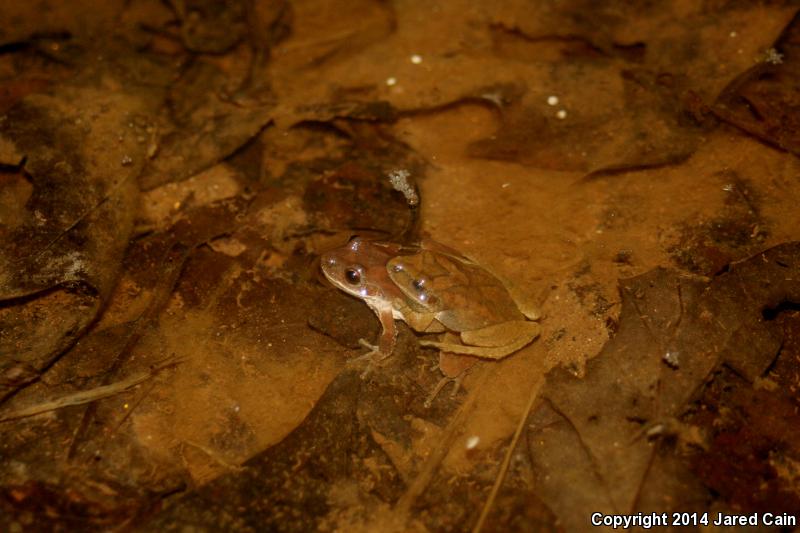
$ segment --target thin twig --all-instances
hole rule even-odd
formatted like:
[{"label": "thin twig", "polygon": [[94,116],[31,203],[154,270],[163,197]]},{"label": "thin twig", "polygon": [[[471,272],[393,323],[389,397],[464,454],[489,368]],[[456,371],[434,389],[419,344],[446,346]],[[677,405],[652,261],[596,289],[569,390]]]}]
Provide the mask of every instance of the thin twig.
[{"label": "thin twig", "polygon": [[146,372],[140,372],[122,381],[71,394],[52,400],[30,406],[9,411],[0,418],[0,422],[4,422],[29,417],[70,406],[86,404],[124,392],[140,384],[153,377],[161,370],[176,365],[181,361],[170,360]]},{"label": "thin twig", "polygon": [[500,468],[488,498],[474,527],[471,533],[480,533],[491,509],[498,493],[505,479],[511,460],[512,456],[529,416],[540,389],[538,383],[532,386],[530,395],[522,417],[521,417],[511,442],[507,450]]}]

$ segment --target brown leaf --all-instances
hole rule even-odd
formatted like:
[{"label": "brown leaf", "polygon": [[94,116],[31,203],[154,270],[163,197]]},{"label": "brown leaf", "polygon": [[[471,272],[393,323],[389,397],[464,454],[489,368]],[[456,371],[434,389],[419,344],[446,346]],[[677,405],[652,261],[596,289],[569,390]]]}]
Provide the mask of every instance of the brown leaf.
[{"label": "brown leaf", "polygon": [[[751,381],[762,375],[776,356],[781,345],[781,330],[763,316],[764,309],[774,308],[784,302],[800,302],[800,244],[788,242],[730,266],[729,271],[708,282],[701,278],[688,278],[660,268],[621,283],[623,306],[618,331],[597,357],[588,362],[583,380],[563,370],[554,370],[547,383],[544,402],[534,414],[535,428],[528,439],[541,496],[569,529],[579,527],[592,512],[634,512],[641,510],[637,495],[648,490],[649,483],[662,483],[658,472],[650,470],[657,449],[649,443],[645,433],[683,415],[713,372],[725,364]],[[663,511],[684,508],[679,492],[671,504],[666,497],[656,507]]]},{"label": "brown leaf", "polygon": [[[362,396],[363,383],[357,372],[351,371],[342,374],[335,380],[300,427],[282,442],[247,462],[241,471],[228,474],[181,499],[165,511],[146,523],[148,529],[169,530],[181,524],[195,523],[199,520],[220,529],[260,529],[286,528],[289,523],[297,530],[315,530],[328,520],[327,514],[346,502],[353,504],[359,501],[372,502],[397,498],[402,487],[401,480],[389,459],[372,438],[359,426],[356,416],[356,408]],[[335,486],[347,486],[341,500],[331,497]]]},{"label": "brown leaf", "polygon": [[147,124],[141,101],[128,94],[92,86],[66,86],[56,93],[29,96],[7,113],[0,126],[5,165],[16,166],[24,157],[20,170],[12,179],[29,192],[19,218],[9,220],[0,233],[0,246],[5,252],[0,258],[0,299],[7,301],[0,311],[0,329],[10,332],[2,338],[0,367],[12,390],[21,364],[35,373],[45,367],[78,337],[95,316],[109,295],[116,281],[121,259],[133,226],[134,207],[138,194],[135,178],[144,163],[144,146],[138,140]]},{"label": "brown leaf", "polygon": [[226,72],[209,63],[199,61],[185,71],[178,82],[171,86],[167,101],[169,121],[164,127],[159,148],[139,179],[141,189],[150,189],[170,182],[184,180],[228,157],[259,133],[271,121],[271,111],[274,106],[269,89],[264,85],[263,70],[257,70],[251,87],[240,90],[235,84],[246,78],[248,65],[239,65],[230,72]]},{"label": "brown leaf", "polygon": [[800,12],[789,24],[773,46],[764,52],[764,56],[758,64],[752,67],[731,82],[720,95],[712,110],[723,120],[763,141],[800,156],[800,93],[797,88],[800,83]]}]

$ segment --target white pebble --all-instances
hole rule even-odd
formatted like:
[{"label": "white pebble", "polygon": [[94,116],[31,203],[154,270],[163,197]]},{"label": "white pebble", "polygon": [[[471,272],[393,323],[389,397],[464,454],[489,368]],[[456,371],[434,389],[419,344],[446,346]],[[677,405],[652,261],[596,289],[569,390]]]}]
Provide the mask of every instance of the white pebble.
[{"label": "white pebble", "polygon": [[559,99],[556,95],[552,95],[547,98],[547,104],[553,106],[557,105],[559,103]]}]

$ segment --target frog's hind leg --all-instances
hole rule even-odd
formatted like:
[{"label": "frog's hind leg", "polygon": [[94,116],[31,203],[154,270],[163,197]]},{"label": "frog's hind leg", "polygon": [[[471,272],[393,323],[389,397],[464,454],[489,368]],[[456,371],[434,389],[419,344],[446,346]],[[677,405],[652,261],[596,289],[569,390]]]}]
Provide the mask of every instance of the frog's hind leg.
[{"label": "frog's hind leg", "polygon": [[[448,352],[439,352],[438,369],[443,376],[428,396],[424,403],[425,408],[429,408],[434,400],[445,386],[451,382],[455,385],[449,397],[453,398],[456,396],[461,386],[462,380],[479,361],[477,358]],[[446,333],[443,337],[442,341],[447,342],[457,342],[459,338],[451,333]]]},{"label": "frog's hind leg", "polygon": [[433,347],[442,350],[489,359],[500,359],[517,351],[530,343],[531,339],[526,339],[510,345],[492,347],[467,346],[459,344],[451,344],[432,341],[420,341],[420,345]]},{"label": "frog's hind leg", "polygon": [[434,347],[440,350],[459,354],[472,355],[478,357],[492,359],[500,359],[517,351],[529,344],[538,337],[540,330],[538,323],[518,321],[491,326],[480,330],[461,333],[461,339],[465,344],[420,340],[421,345]]}]

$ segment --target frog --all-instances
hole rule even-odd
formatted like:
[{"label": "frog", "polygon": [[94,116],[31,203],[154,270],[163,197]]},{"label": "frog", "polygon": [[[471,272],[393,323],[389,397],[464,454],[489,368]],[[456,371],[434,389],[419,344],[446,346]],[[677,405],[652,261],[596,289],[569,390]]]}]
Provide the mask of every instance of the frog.
[{"label": "frog", "polygon": [[454,334],[442,340],[421,340],[420,344],[445,352],[497,360],[516,352],[534,341],[540,334],[536,311],[523,313],[500,280],[478,264],[452,249],[430,239],[411,245],[368,240],[355,236],[344,246],[323,254],[321,258],[321,269],[325,277],[337,288],[365,302],[377,315],[382,328],[377,344],[373,345],[361,338],[360,343],[371,350],[367,355],[378,362],[390,356],[395,348],[397,332],[395,321],[400,320],[420,334],[450,332]]},{"label": "frog", "polygon": [[390,279],[415,304],[434,316],[435,320],[449,330],[460,334],[460,343],[423,340],[419,344],[454,353],[492,359],[502,359],[534,341],[540,333],[539,314],[536,310],[522,312],[501,281],[487,270],[470,259],[439,243],[429,240],[422,242],[417,253],[392,257],[387,264]]}]

